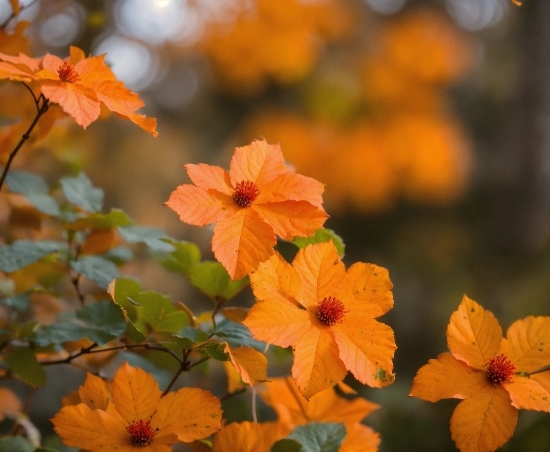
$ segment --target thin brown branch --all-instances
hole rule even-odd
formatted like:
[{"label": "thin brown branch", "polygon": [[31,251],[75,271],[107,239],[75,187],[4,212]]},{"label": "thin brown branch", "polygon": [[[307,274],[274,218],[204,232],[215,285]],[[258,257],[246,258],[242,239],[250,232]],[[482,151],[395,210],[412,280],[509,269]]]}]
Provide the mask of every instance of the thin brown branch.
[{"label": "thin brown branch", "polygon": [[30,137],[31,133],[41,117],[43,115],[48,111],[49,105],[49,100],[41,94],[40,99],[42,99],[42,104],[37,113],[33,121],[25,133],[23,134],[21,139],[15,148],[11,153],[9,157],[3,172],[0,178],[0,191],[2,187],[11,165],[15,157],[20,149],[23,145]]},{"label": "thin brown branch", "polygon": [[[2,30],[6,28],[10,21],[17,17],[17,16],[13,10],[12,12],[8,18],[1,24],[0,25],[0,29],[2,29]],[[26,5],[20,5],[19,12],[20,14],[23,10],[27,9],[39,1],[40,0],[33,0],[33,1]]]}]

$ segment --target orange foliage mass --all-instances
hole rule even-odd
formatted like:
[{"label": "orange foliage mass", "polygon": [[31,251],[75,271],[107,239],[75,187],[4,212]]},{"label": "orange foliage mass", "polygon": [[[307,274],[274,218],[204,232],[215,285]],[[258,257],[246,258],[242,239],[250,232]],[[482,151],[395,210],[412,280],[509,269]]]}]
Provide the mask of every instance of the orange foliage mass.
[{"label": "orange foliage mass", "polygon": [[308,120],[294,113],[276,112],[255,112],[244,127],[246,139],[263,136],[284,146],[287,158],[299,171],[327,184],[326,201],[334,211],[350,209],[369,212],[387,209],[400,197],[424,204],[437,205],[448,203],[458,198],[465,190],[472,162],[470,143],[459,123],[448,111],[449,100],[445,88],[467,74],[474,62],[472,45],[442,13],[427,9],[420,9],[383,24],[378,34],[374,33],[369,50],[357,56],[358,62],[338,78],[357,82],[357,90],[312,83],[308,88]]},{"label": "orange foliage mass", "polygon": [[11,55],[17,55],[20,53],[29,54],[30,50],[30,43],[28,38],[23,34],[30,23],[23,21],[16,24],[13,33],[7,33],[4,29],[0,29],[0,53]]},{"label": "orange foliage mass", "polygon": [[252,290],[258,301],[251,309],[243,322],[257,339],[283,347],[292,346],[294,351],[292,375],[302,395],[307,399],[343,380],[348,370],[361,382],[372,387],[381,387],[392,383],[394,379],[392,358],[396,348],[392,328],[375,320],[393,307],[392,287],[387,270],[372,264],[356,263],[346,270],[332,241],[308,246],[299,251],[291,266],[278,253],[262,264],[250,277]]},{"label": "orange foliage mass", "polygon": [[244,94],[254,93],[264,88],[271,80],[281,83],[291,83],[300,80],[312,70],[322,49],[323,42],[343,37],[349,34],[354,28],[353,16],[345,2],[332,0],[317,3],[294,0],[280,1],[276,0],[258,0],[250,7],[245,7],[236,21],[222,28],[219,24],[208,33],[202,45],[204,50],[211,58],[217,74],[225,86],[234,91]]},{"label": "orange foliage mass", "polygon": [[195,388],[184,388],[162,396],[157,384],[151,375],[139,368],[135,368],[126,363],[117,370],[112,383],[111,398],[107,398],[107,389],[97,377],[89,376],[79,392],[80,403],[73,405],[66,405],[51,419],[55,430],[66,445],[77,447],[93,452],[115,449],[120,452],[144,451],[155,452],[171,452],[170,445],[179,442],[189,442],[206,437],[219,430],[221,419],[220,401],[207,391]]},{"label": "orange foliage mass", "polygon": [[184,165],[194,185],[186,184],[176,187],[165,204],[177,213],[183,222],[199,226],[215,223],[212,247],[216,259],[224,265],[232,279],[240,279],[255,270],[259,263],[272,256],[277,235],[286,240],[291,240],[296,236],[309,236],[322,226],[328,216],[322,208],[322,193],[325,187],[315,180],[292,172],[285,165],[283,154],[279,145],[271,145],[265,141],[256,141],[245,147],[236,148],[228,172],[219,167],[202,164]]},{"label": "orange foliage mass", "polygon": [[491,452],[502,446],[513,434],[518,419],[518,409],[523,409],[550,412],[550,372],[535,373],[546,366],[550,360],[550,317],[536,317],[530,316],[511,325],[507,332],[507,339],[502,338],[502,330],[492,313],[483,309],[478,303],[464,296],[458,310],[452,314],[447,331],[447,340],[450,353],[443,353],[421,368],[414,379],[410,395],[434,402],[444,398],[464,399],[455,409],[450,421],[451,435],[457,446],[462,452]]},{"label": "orange foliage mass", "polygon": [[332,387],[312,396],[309,401],[303,398],[293,380],[287,377],[285,378],[275,378],[264,384],[266,389],[261,393],[262,399],[276,411],[279,423],[284,427],[285,435],[291,432],[294,427],[312,422],[329,422],[344,423],[347,431],[346,436],[339,450],[341,452],[375,452],[378,448],[380,441],[379,435],[370,428],[361,424],[361,420],[380,406],[361,398],[349,400],[338,396]]},{"label": "orange foliage mass", "polygon": [[414,201],[429,204],[443,204],[458,198],[465,188],[471,164],[470,148],[463,132],[457,121],[445,116],[403,114],[390,116],[387,120],[375,122],[364,119],[352,127],[342,127],[324,122],[309,122],[295,115],[280,113],[259,114],[247,126],[247,136],[265,135],[269,140],[280,141],[288,159],[300,172],[315,178],[327,184],[325,195],[326,201],[334,210],[352,209],[362,211],[377,211],[389,208],[399,195]]},{"label": "orange foliage mass", "polygon": [[71,47],[71,57],[65,61],[54,55],[46,54],[42,59],[29,57],[22,53],[17,57],[0,53],[0,79],[8,79],[21,81],[39,86],[42,93],[49,101],[59,104],[67,114],[71,115],[78,124],[85,128],[99,117],[101,104],[105,105],[108,109],[120,116],[133,122],[156,137],[156,119],[146,117],[134,112],[144,105],[139,96],[126,88],[122,82],[117,81],[115,75],[104,62],[104,55],[86,58],[82,50],[76,47]]}]

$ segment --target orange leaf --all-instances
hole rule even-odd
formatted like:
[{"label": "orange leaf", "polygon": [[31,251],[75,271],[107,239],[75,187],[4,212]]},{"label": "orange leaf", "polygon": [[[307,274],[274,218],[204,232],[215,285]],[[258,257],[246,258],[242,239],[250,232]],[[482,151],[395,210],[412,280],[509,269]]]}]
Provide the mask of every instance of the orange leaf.
[{"label": "orange leaf", "polygon": [[278,176],[265,186],[262,191],[262,195],[270,199],[271,202],[277,202],[287,200],[291,200],[298,201],[302,200],[320,208],[322,207],[322,194],[326,186],[313,178],[294,173],[288,172]]},{"label": "orange leaf", "polygon": [[274,344],[283,347],[287,347],[297,342],[310,328],[309,317],[307,311],[300,309],[294,304],[285,300],[274,299],[263,301],[254,305],[250,310],[246,318],[242,323],[249,328],[252,334],[256,339]]},{"label": "orange leaf", "polygon": [[235,368],[231,361],[223,361],[222,364],[225,370],[227,378],[227,392],[230,394],[240,390],[244,390],[246,386],[242,380],[240,375]]},{"label": "orange leaf", "polygon": [[303,333],[303,335],[294,348],[294,360],[292,368],[292,374],[297,386],[304,397],[309,400],[314,395],[323,390],[329,388],[343,379],[346,374],[346,367],[338,355],[338,348],[331,330],[324,331],[318,328],[311,328]]},{"label": "orange leaf", "polygon": [[86,254],[102,254],[117,246],[121,241],[116,229],[112,228],[107,229],[94,229],[87,237],[81,248],[81,253]]},{"label": "orange leaf", "polygon": [[446,352],[441,354],[435,359],[430,359],[428,363],[420,368],[413,380],[412,388],[409,395],[420,398],[427,401],[434,402],[447,398],[453,398],[464,399],[469,397],[473,397],[478,393],[484,390],[487,384],[487,380],[485,372],[473,368],[469,366],[462,361],[457,360],[452,354]]},{"label": "orange leaf", "polygon": [[234,348],[226,344],[225,352],[229,354],[231,362],[237,371],[241,376],[242,380],[252,386],[267,380],[267,358],[260,352],[250,347],[244,347]]},{"label": "orange leaf", "polygon": [[[128,433],[126,431],[126,422],[118,415],[114,415],[101,410],[92,410],[86,405],[80,404],[75,406],[67,406],[62,408],[51,420],[54,425],[54,429],[59,436],[63,439],[64,444],[94,452],[101,450],[116,450],[122,452],[132,452],[132,447]],[[163,450],[158,448],[158,452],[168,452],[172,449],[168,447]]]},{"label": "orange leaf", "polygon": [[12,33],[9,33],[4,30],[0,30],[0,52],[5,54],[16,55],[20,52],[27,54],[30,50],[30,45],[28,37],[25,35],[25,31],[29,25],[29,22],[23,21],[19,21],[15,26],[15,28]]},{"label": "orange leaf", "polygon": [[170,439],[176,436],[179,441],[188,442],[204,438],[218,431],[220,427],[222,413],[220,400],[214,396],[208,391],[196,388],[182,388],[177,391],[168,393],[159,402],[153,419],[155,427],[160,429],[154,439],[160,442],[174,442]]},{"label": "orange leaf", "polygon": [[518,414],[517,410],[511,406],[509,395],[502,387],[487,385],[484,391],[471,398],[461,401],[455,409],[450,421],[451,435],[457,446],[463,452],[492,452],[499,448],[512,436],[517,422]]},{"label": "orange leaf", "polygon": [[360,397],[351,400],[338,396],[333,388],[329,388],[311,397],[309,401],[304,398],[291,378],[275,378],[264,384],[266,390],[261,393],[262,399],[276,411],[279,421],[291,428],[311,422],[345,422],[346,426],[359,422],[369,414],[378,409],[379,405]]},{"label": "orange leaf", "polygon": [[8,388],[0,387],[0,421],[4,420],[7,414],[14,417],[21,412],[23,407],[21,402],[14,392]]},{"label": "orange leaf", "polygon": [[268,423],[254,423],[245,421],[240,423],[232,423],[222,427],[221,431],[214,436],[212,447],[212,452],[259,452],[268,451],[276,440],[280,437],[277,424],[272,422]]},{"label": "orange leaf", "polygon": [[380,441],[380,436],[369,427],[356,422],[355,424],[346,425],[347,434],[342,443],[339,452],[355,452],[359,451],[364,452],[377,452]]},{"label": "orange leaf", "polygon": [[[320,205],[322,186],[317,182],[294,174],[287,168],[279,145],[271,145],[263,140],[254,142],[247,146],[236,148],[230,166],[229,174],[220,168],[206,165],[186,165],[189,176],[195,185],[182,185],[175,190],[166,204],[180,215],[182,221],[202,226],[216,221],[212,246],[216,259],[222,263],[232,279],[240,279],[254,271],[260,263],[268,259],[274,252],[273,248],[276,242],[276,234],[288,240],[297,235],[309,235],[321,226],[328,217]],[[273,182],[276,178],[285,176],[278,182]]]},{"label": "orange leaf", "polygon": [[246,317],[248,312],[248,309],[239,307],[228,307],[223,309],[222,310],[222,314],[228,319],[232,321],[237,323],[241,323]]},{"label": "orange leaf", "polygon": [[298,272],[302,280],[302,287],[300,291],[298,299],[304,307],[316,307],[318,303],[326,297],[335,296],[345,277],[345,267],[340,258],[334,245],[331,241],[329,242],[320,243],[315,246],[308,246],[299,250],[293,262],[293,266]]},{"label": "orange leaf", "polygon": [[550,412],[550,396],[547,390],[536,381],[529,378],[516,375],[513,375],[512,379],[512,383],[503,385],[508,392],[513,406],[519,409],[524,409],[548,412]]},{"label": "orange leaf", "polygon": [[477,303],[464,295],[461,303],[457,311],[452,314],[447,330],[447,340],[449,349],[456,358],[462,360],[472,367],[479,369],[485,369],[487,361],[495,355],[499,350],[502,339],[502,331],[498,322],[494,316],[490,311],[486,311]]},{"label": "orange leaf", "polygon": [[272,226],[276,234],[285,240],[292,240],[295,236],[307,237],[313,235],[316,230],[322,227],[328,216],[324,210],[305,201],[293,201],[272,202],[264,204],[259,202],[256,206],[256,211],[263,217],[266,222]]},{"label": "orange leaf", "polygon": [[232,182],[234,186],[239,182],[246,180],[256,183],[259,186],[265,185],[272,181],[277,177],[287,172],[281,148],[279,144],[273,145],[268,144],[265,140],[260,141],[253,141],[250,145],[236,148],[230,164],[230,173]]},{"label": "orange leaf", "polygon": [[506,334],[509,348],[508,355],[511,360],[515,365],[518,371],[523,372],[530,372],[541,368],[550,362],[550,317],[539,317],[529,316],[524,319],[514,322],[508,329]]},{"label": "orange leaf", "polygon": [[76,123],[85,129],[100,116],[100,105],[94,91],[87,87],[70,84],[59,85],[59,82],[53,81],[43,81],[41,89],[43,94],[52,102],[58,103],[66,113],[73,117]]},{"label": "orange leaf", "polygon": [[346,299],[346,308],[354,312],[354,315],[361,317],[366,316],[370,318],[375,318],[384,314],[392,308],[394,303],[392,292],[393,285],[390,280],[388,270],[373,264],[361,263],[359,262],[352,265],[347,271],[342,288],[341,297]]},{"label": "orange leaf", "polygon": [[280,254],[276,253],[266,261],[260,264],[255,272],[250,275],[250,284],[253,289],[255,297],[260,300],[264,300],[274,298],[293,299],[295,294],[301,286],[301,280],[300,276],[294,267],[282,258]]},{"label": "orange leaf", "polygon": [[394,379],[392,359],[396,348],[393,331],[390,327],[373,319],[358,317],[354,315],[346,315],[342,323],[333,326],[334,335],[338,346],[340,359],[344,362],[347,369],[351,371],[357,380],[372,387],[383,387],[393,383]]},{"label": "orange leaf", "polygon": [[106,410],[109,404],[110,398],[110,392],[106,383],[104,380],[88,372],[84,384],[78,390],[80,401],[86,405],[92,410],[97,409]]},{"label": "orange leaf", "polygon": [[234,213],[235,209],[225,209],[224,207],[228,202],[228,196],[220,193],[216,193],[208,192],[189,184],[185,184],[176,188],[171,194],[165,205],[169,207],[179,215],[181,221],[190,224],[198,226],[202,226],[216,222],[225,219],[230,215]]},{"label": "orange leaf", "polygon": [[9,0],[11,6],[13,11],[13,15],[16,17],[19,15],[20,9],[21,8],[19,2],[19,0]]},{"label": "orange leaf", "polygon": [[112,384],[112,398],[117,410],[125,421],[129,423],[137,419],[149,419],[155,411],[161,396],[161,392],[158,387],[158,384],[150,374],[139,368],[131,367],[126,361],[115,374]]},{"label": "orange leaf", "polygon": [[231,216],[216,223],[212,240],[212,249],[217,260],[222,263],[233,280],[241,279],[256,269],[259,263],[269,258],[273,253],[273,248],[276,243],[276,237],[272,227],[267,223],[253,210],[241,209]]},{"label": "orange leaf", "polygon": [[231,185],[231,179],[229,173],[220,167],[203,164],[188,164],[184,166],[192,182],[199,188],[205,190],[216,190],[228,196],[232,196],[233,188]]}]

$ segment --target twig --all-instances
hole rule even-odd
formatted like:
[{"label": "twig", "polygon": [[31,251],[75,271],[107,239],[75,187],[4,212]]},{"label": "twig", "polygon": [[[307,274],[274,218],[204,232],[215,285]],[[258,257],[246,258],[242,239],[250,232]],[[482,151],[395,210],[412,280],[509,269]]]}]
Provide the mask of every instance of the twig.
[{"label": "twig", "polygon": [[[16,15],[14,11],[12,11],[11,15],[0,25],[0,29],[2,29],[2,30],[8,25],[10,21],[16,17]],[[26,5],[20,5],[20,7],[19,12],[23,11],[23,10],[28,8],[38,2],[38,0],[33,0],[32,2]]]},{"label": "twig", "polygon": [[124,345],[102,349],[92,350],[98,346],[97,342],[87,347],[83,348],[78,352],[73,355],[71,355],[66,358],[55,360],[40,362],[42,366],[50,365],[63,364],[69,364],[75,359],[83,355],[90,354],[100,353],[118,350],[124,350],[136,348],[144,348],[150,350],[154,350],[161,351],[167,353],[175,359],[177,360],[180,365],[183,365],[182,361],[175,355],[169,350],[163,347],[150,344],[140,344]]},{"label": "twig", "polygon": [[39,99],[42,99],[42,104],[40,108],[38,108],[38,102],[37,107],[38,111],[36,116],[31,124],[25,133],[23,134],[21,139],[15,148],[11,153],[9,157],[1,177],[0,178],[0,189],[1,189],[10,167],[17,153],[25,142],[30,138],[30,135],[37,123],[41,116],[45,114],[48,110],[49,106],[49,100],[41,94]]}]

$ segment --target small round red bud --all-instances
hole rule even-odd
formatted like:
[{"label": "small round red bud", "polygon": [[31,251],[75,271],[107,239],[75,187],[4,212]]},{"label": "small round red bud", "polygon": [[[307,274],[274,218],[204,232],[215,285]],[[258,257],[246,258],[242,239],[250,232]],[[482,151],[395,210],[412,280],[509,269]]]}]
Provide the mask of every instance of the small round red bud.
[{"label": "small round red bud", "polygon": [[331,296],[323,299],[318,305],[318,317],[320,321],[326,325],[331,326],[335,324],[340,323],[347,312],[344,305],[340,300],[336,298]]}]

